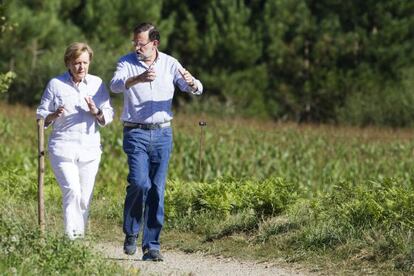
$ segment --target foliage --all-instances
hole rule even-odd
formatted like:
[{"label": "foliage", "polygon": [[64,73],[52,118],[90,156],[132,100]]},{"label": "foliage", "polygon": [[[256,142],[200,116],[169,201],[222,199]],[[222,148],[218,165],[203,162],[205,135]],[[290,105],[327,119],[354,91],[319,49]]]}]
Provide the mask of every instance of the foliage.
[{"label": "foliage", "polygon": [[4,74],[0,74],[0,94],[7,92],[13,80],[14,79],[16,78],[16,74],[14,72],[10,71]]},{"label": "foliage", "polygon": [[[153,21],[161,31],[161,50],[171,54],[203,82],[206,92],[203,98],[203,109],[210,113],[221,110],[227,114],[260,117],[301,122],[337,122],[361,125],[371,124],[397,126],[412,126],[414,114],[410,108],[411,104],[412,86],[407,88],[405,83],[410,80],[414,55],[412,38],[414,27],[414,1],[387,0],[375,1],[303,0],[225,1],[221,0],[207,1],[126,1],[102,1],[58,0],[51,1],[7,0],[1,2],[0,72],[14,71],[17,75],[6,98],[11,102],[20,102],[31,105],[37,104],[48,80],[66,70],[61,59],[67,45],[74,41],[87,41],[97,53],[89,72],[99,75],[108,83],[114,71],[117,59],[130,50],[131,31],[138,22]],[[199,107],[197,100],[180,93],[173,102],[177,108],[192,110]],[[381,101],[383,95],[387,100]]]},{"label": "foliage", "polygon": [[[0,3],[0,33],[1,37],[5,32],[12,32],[15,26],[9,22],[7,16],[6,18],[3,3]],[[16,74],[12,71],[8,71],[8,72],[4,74],[0,74],[0,95],[3,93],[7,92],[14,78],[15,79],[16,78]]]},{"label": "foliage", "polygon": [[[363,235],[367,232],[380,231],[384,233],[395,233],[395,231],[410,231],[414,225],[414,210],[412,204],[414,194],[412,188],[407,186],[395,179],[384,179],[358,184],[354,184],[349,181],[345,181],[333,186],[332,191],[312,202],[308,211],[309,218],[302,236],[302,246],[317,247],[315,248],[335,246],[339,243],[345,243],[352,239],[369,239]],[[386,234],[386,239],[392,238],[392,235]]]},{"label": "foliage", "polygon": [[[86,244],[71,241],[60,235],[52,234],[48,234],[42,237],[38,231],[39,230],[30,223],[30,217],[21,213],[17,213],[20,207],[10,201],[5,202],[6,198],[2,198],[4,203],[0,209],[0,272],[4,275],[13,275],[17,273],[27,275],[50,275],[54,274],[67,275],[112,275],[117,272],[123,272],[120,268],[112,264],[107,263],[104,259],[91,252]],[[34,217],[33,210],[33,206],[26,205],[26,214],[30,211],[30,215]]]},{"label": "foliage", "polygon": [[373,125],[404,126],[411,125],[414,120],[414,115],[412,112],[412,107],[414,104],[414,95],[413,91],[414,87],[412,82],[414,70],[409,68],[401,73],[403,81],[401,84],[392,86],[383,86],[383,84],[376,82],[374,76],[370,75],[365,76],[361,73],[360,81],[365,83],[363,85],[355,81],[355,94],[352,98],[348,98],[345,102],[345,106],[337,110],[338,118],[339,122],[362,126]]},{"label": "foliage", "polygon": [[264,216],[277,215],[284,211],[287,206],[296,200],[298,193],[297,188],[294,184],[285,182],[284,180],[275,178],[269,178],[264,181],[260,181],[225,179],[218,179],[213,182],[199,183],[183,183],[179,181],[174,181],[169,184],[169,188],[166,193],[166,206],[168,206],[166,212],[168,218],[173,219],[200,212],[209,211],[224,216],[240,212],[250,211],[259,216]]},{"label": "foliage", "polygon": [[[272,255],[281,250],[281,257],[289,261],[308,260],[315,256],[326,256],[331,262],[363,267],[369,265],[385,271],[413,273],[413,255],[414,201],[412,155],[414,148],[414,132],[405,129],[345,128],[317,125],[302,126],[259,121],[206,117],[204,153],[200,172],[198,115],[177,114],[174,120],[174,146],[165,198],[166,230],[199,234],[204,245],[215,246],[216,241],[235,235],[247,238],[245,243],[252,247],[269,246]],[[57,269],[62,274],[70,274],[69,264],[79,267],[79,272],[104,273],[104,268],[111,272],[113,268],[102,265],[102,259],[94,255],[80,243],[68,242],[57,233],[61,233],[61,194],[47,161],[45,181],[45,198],[47,210],[47,227],[50,234],[41,242],[35,224],[37,136],[35,125],[34,109],[0,103],[0,198],[3,202],[0,219],[0,248],[9,252],[1,251],[0,270],[2,274],[25,273],[30,268],[42,274],[52,274]],[[127,170],[125,155],[122,151],[122,127],[118,119],[101,131],[104,151],[92,202],[91,218],[93,222],[121,228],[123,202],[125,194]],[[44,264],[39,259],[48,260]]]},{"label": "foliage", "polygon": [[[367,260],[377,263],[386,263],[394,269],[402,271],[413,271],[413,250],[414,240],[412,234],[414,222],[414,215],[412,202],[414,194],[412,183],[408,186],[397,179],[379,179],[360,183],[354,183],[350,181],[342,182],[334,185],[332,191],[305,204],[296,204],[289,212],[297,233],[291,240],[291,245],[296,248],[311,251],[327,251],[332,250],[338,254],[342,254],[341,258],[363,262]],[[348,248],[345,252],[341,251],[344,248]],[[265,237],[270,235],[264,232]]]},{"label": "foliage", "polygon": [[10,33],[3,34],[3,37],[0,43],[0,54],[2,57],[1,70],[12,67],[19,77],[14,82],[8,95],[8,99],[12,101],[18,100],[28,103],[32,103],[39,102],[41,92],[52,74],[64,70],[63,59],[64,47],[74,40],[83,40],[83,37],[79,29],[69,23],[68,17],[58,15],[64,7],[60,1],[37,2],[19,0],[17,1],[6,1],[5,7],[7,16],[16,24],[16,28]]},{"label": "foliage", "polygon": [[[353,185],[349,182],[340,183],[333,187],[333,192],[325,198],[321,199],[320,206],[325,206],[320,210],[316,210],[318,214],[323,217],[326,213],[330,217],[335,218],[338,224],[341,224],[346,227],[384,227],[384,229],[399,228],[408,230],[414,227],[414,205],[411,204],[414,196],[412,187],[407,186],[394,179],[385,179],[382,181],[372,181],[357,185]],[[324,209],[328,206],[335,206],[335,208]]]}]

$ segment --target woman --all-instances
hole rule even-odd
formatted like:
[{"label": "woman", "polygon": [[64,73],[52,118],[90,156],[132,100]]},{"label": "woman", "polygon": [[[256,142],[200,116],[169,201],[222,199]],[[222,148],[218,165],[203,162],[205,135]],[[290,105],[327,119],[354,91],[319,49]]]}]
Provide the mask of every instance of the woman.
[{"label": "woman", "polygon": [[101,152],[99,127],[109,124],[114,116],[107,90],[100,77],[88,74],[88,69],[93,56],[93,50],[85,43],[76,42],[68,46],[64,55],[64,61],[68,71],[50,80],[43,94],[40,105],[37,109],[37,118],[44,118],[46,127],[53,123],[53,129],[49,139],[48,150],[53,171],[62,191],[65,232],[70,239],[74,239],[84,236],[88,217],[88,211],[92,195],[93,188],[100,161]]}]

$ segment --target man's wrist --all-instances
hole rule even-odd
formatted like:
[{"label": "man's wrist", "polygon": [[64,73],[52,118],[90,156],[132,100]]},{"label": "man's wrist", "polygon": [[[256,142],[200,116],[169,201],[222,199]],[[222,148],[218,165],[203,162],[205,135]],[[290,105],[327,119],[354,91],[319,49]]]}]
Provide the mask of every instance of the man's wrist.
[{"label": "man's wrist", "polygon": [[98,108],[98,112],[94,114],[96,117],[101,117],[103,113],[101,109]]},{"label": "man's wrist", "polygon": [[137,83],[141,82],[140,77],[140,75],[136,75],[138,76],[134,76],[127,79],[125,83],[125,88],[128,89],[136,84],[139,84]]},{"label": "man's wrist", "polygon": [[196,84],[195,80],[193,79],[195,78],[193,78],[191,83],[189,83],[187,84],[191,87],[194,87]]},{"label": "man's wrist", "polygon": [[194,81],[190,84],[189,85],[192,90],[192,92],[194,92],[198,90],[198,87],[195,81]]}]

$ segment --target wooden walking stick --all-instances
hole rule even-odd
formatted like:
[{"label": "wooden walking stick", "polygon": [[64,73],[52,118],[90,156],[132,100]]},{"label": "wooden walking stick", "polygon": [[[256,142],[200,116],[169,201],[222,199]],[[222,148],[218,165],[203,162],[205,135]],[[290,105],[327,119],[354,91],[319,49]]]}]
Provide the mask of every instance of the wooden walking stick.
[{"label": "wooden walking stick", "polygon": [[38,221],[40,229],[41,234],[44,234],[45,230],[45,223],[44,200],[44,184],[45,162],[44,139],[44,119],[37,119],[38,135]]},{"label": "wooden walking stick", "polygon": [[199,181],[202,181],[202,179],[204,176],[204,174],[202,172],[203,151],[204,145],[204,135],[203,128],[208,124],[204,121],[200,121],[199,123],[200,129],[200,137],[199,154]]}]

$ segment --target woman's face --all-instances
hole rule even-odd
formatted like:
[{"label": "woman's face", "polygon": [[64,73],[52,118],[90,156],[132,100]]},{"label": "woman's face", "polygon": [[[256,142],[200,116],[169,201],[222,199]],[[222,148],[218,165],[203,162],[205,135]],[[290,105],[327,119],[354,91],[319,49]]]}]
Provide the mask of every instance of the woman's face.
[{"label": "woman's face", "polygon": [[68,68],[71,74],[72,78],[75,83],[78,83],[84,79],[88,72],[90,61],[89,53],[85,50],[79,57],[74,60],[73,60],[68,64]]}]

